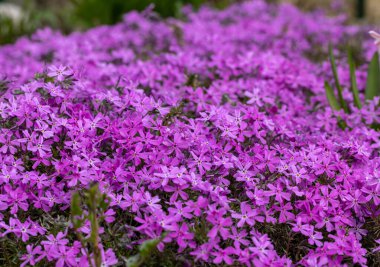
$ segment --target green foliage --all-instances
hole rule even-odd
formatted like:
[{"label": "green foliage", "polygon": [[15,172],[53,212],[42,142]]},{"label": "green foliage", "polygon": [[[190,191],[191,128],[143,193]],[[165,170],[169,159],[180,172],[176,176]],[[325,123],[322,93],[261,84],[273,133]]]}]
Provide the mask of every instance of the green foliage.
[{"label": "green foliage", "polygon": [[[347,102],[343,99],[342,92],[342,88],[340,84],[335,61],[331,46],[329,48],[329,58],[333,74],[334,79],[338,92],[338,100],[336,97],[333,89],[331,85],[327,82],[325,82],[325,88],[326,96],[330,105],[333,110],[339,110],[344,109],[345,113],[350,113]],[[379,54],[376,52],[372,58],[368,70],[367,80],[365,94],[367,100],[371,100],[376,96],[380,96],[380,73]],[[354,104],[359,110],[362,106],[359,96],[359,92],[357,84],[356,75],[356,69],[354,59],[350,48],[347,53],[348,57],[348,62],[349,66],[350,74],[351,91],[353,95]],[[345,122],[342,118],[338,117],[338,125],[344,130],[347,126]],[[377,126],[371,125],[371,128],[376,129]]]},{"label": "green foliage", "polygon": [[127,266],[130,267],[138,267],[143,265],[145,261],[149,258],[156,249],[157,246],[162,240],[165,236],[165,234],[159,238],[151,239],[144,242],[139,246],[139,253],[135,255],[128,258],[126,262]]},{"label": "green foliage", "polygon": [[3,95],[8,89],[9,82],[5,77],[4,79],[0,79],[0,95]]},{"label": "green foliage", "polygon": [[[338,101],[335,95],[333,89],[328,82],[325,82],[325,89],[327,98],[331,107],[335,110],[340,110],[342,107],[346,113],[349,113],[348,104],[343,98],[342,93],[342,88],[340,84],[335,61],[331,46],[329,48],[329,58],[331,66],[336,87],[338,91]],[[380,96],[380,68],[379,55],[377,51],[372,58],[369,65],[366,86],[365,92],[365,96],[367,100],[372,100],[376,96]],[[359,92],[357,84],[356,75],[356,69],[355,64],[352,53],[348,49],[347,56],[348,54],[348,59],[350,74],[351,91],[353,95],[354,104],[359,110],[362,106],[359,96]]]},{"label": "green foliage", "polygon": [[366,99],[372,99],[376,96],[380,96],[380,75],[379,56],[377,52],[376,52],[372,58],[368,69],[367,82],[365,96],[366,94]]},{"label": "green foliage", "polygon": [[121,20],[123,14],[133,10],[142,11],[151,6],[156,13],[163,17],[181,17],[181,8],[185,5],[190,5],[197,10],[202,4],[210,4],[218,8],[224,8],[233,1],[231,0],[216,0],[212,1],[208,0],[127,0],[129,1],[123,0],[70,0],[73,6],[74,21],[76,21],[81,27],[91,27],[102,24],[113,24]]},{"label": "green foliage", "polygon": [[10,18],[5,16],[0,16],[0,45],[14,42],[18,38],[25,35],[27,36],[32,34],[38,29],[48,26],[52,28],[58,28],[65,32],[67,32],[70,27],[68,25],[69,21],[67,15],[67,7],[58,7],[47,5],[46,7],[38,5],[36,0],[23,0],[21,8],[23,12],[22,17],[19,21],[14,21]]},{"label": "green foliage", "polygon": [[24,14],[23,18],[20,22],[14,23],[10,18],[0,17],[0,45],[14,42],[19,37],[25,35],[30,35],[39,28],[48,27],[59,30],[65,33],[80,29],[87,29],[98,25],[107,24],[114,24],[118,22],[122,19],[123,14],[133,10],[142,11],[146,9],[151,5],[154,11],[163,17],[182,17],[181,9],[185,5],[191,5],[194,9],[198,9],[202,5],[207,4],[217,8],[225,8],[235,0],[57,0],[53,1],[49,0],[22,0]]},{"label": "green foliage", "polygon": [[[102,218],[109,205],[109,200],[106,194],[101,193],[98,187],[98,183],[91,186],[91,187],[80,194],[79,192],[75,192],[72,196],[71,201],[71,219],[74,229],[81,244],[86,253],[90,266],[100,267],[102,263],[102,259],[100,247],[99,225]],[[91,233],[89,238],[85,238],[79,230],[89,220],[91,227]]]},{"label": "green foliage", "polygon": [[16,33],[14,22],[9,18],[0,16],[0,44],[9,43],[14,41],[14,37],[17,36],[17,31]]},{"label": "green foliage", "polygon": [[350,74],[351,90],[353,94],[354,103],[356,107],[360,109],[362,106],[359,96],[358,88],[357,84],[356,75],[356,69],[354,60],[352,54],[351,50],[349,48],[348,53],[348,61],[350,68]]},{"label": "green foliage", "polygon": [[340,110],[341,108],[341,107],[336,97],[332,88],[328,82],[325,82],[325,90],[327,98],[331,107],[335,110]]},{"label": "green foliage", "polygon": [[340,106],[341,106],[347,114],[348,110],[348,107],[346,102],[344,101],[342,91],[343,91],[339,81],[336,64],[335,62],[335,58],[333,54],[332,48],[333,47],[329,46],[329,58],[331,65],[335,82],[335,85],[338,91],[338,97]]},{"label": "green foliage", "polygon": [[113,24],[119,21],[124,13],[133,10],[142,11],[152,4],[154,5],[154,11],[158,13],[163,17],[174,16],[178,13],[178,9],[184,4],[190,4],[197,8],[205,1],[201,0],[185,0],[181,1],[177,0],[127,0],[129,1],[121,0],[71,0],[74,7],[73,12],[78,23],[85,27],[92,27],[101,24]]}]

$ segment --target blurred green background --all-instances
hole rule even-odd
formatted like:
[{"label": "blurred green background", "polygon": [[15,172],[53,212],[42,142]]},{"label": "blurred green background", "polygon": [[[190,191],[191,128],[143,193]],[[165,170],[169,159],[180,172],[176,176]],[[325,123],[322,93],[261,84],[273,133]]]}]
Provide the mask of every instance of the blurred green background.
[{"label": "blurred green background", "polygon": [[191,4],[194,9],[198,9],[201,5],[206,4],[218,8],[223,8],[239,0],[7,0],[9,1],[0,0],[0,44],[5,44],[14,42],[19,36],[32,34],[36,29],[48,26],[54,29],[58,29],[65,33],[71,32],[75,30],[84,30],[98,25],[107,24],[113,24],[120,21],[124,13],[133,10],[137,10],[142,11],[152,4],[154,5],[154,11],[164,17],[172,16],[175,17],[181,17],[181,8],[185,5]]},{"label": "blurred green background", "polygon": [[[232,3],[244,1],[245,0],[0,0],[0,45],[11,43],[21,36],[26,35],[30,35],[39,28],[48,27],[59,30],[66,34],[78,30],[85,30],[89,28],[104,24],[114,24],[121,20],[122,16],[129,11],[134,10],[142,11],[152,4],[154,5],[154,11],[162,17],[169,17],[184,18],[181,14],[181,8],[185,5],[190,5],[196,10],[202,5],[208,5],[217,8],[224,8]],[[356,18],[360,18],[364,17],[373,21],[380,22],[380,0],[265,0],[271,3],[289,2],[294,4],[304,10],[311,10],[321,8],[331,15],[344,13],[357,24]],[[375,21],[373,17],[377,18]]]}]

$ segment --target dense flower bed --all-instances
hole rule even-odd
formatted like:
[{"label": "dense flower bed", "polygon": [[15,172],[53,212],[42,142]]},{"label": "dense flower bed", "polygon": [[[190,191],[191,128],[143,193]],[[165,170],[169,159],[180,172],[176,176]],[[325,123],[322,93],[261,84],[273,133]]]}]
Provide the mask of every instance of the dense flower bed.
[{"label": "dense flower bed", "polygon": [[[47,30],[40,30],[31,39],[21,38],[16,44],[0,48],[1,130],[0,138],[1,148],[0,200],[1,258],[14,263],[19,259],[24,265],[89,266],[88,260],[70,222],[70,200],[73,192],[80,191],[95,182],[112,199],[99,232],[104,266],[111,266],[136,253],[137,245],[148,239],[164,237],[150,263],[156,266],[223,264],[257,266],[331,266],[375,264],[379,257],[375,250],[380,228],[379,133],[368,126],[379,122],[378,99],[368,102],[360,111],[351,105],[352,114],[333,112],[328,104],[323,87],[324,81],[332,78],[326,55],[328,42],[339,48],[351,40],[367,39],[366,43],[356,45],[367,50],[361,57],[365,61],[375,48],[361,27],[344,26],[344,18],[329,18],[320,13],[304,14],[289,5],[274,6],[255,0],[217,12],[206,8],[197,13],[186,12],[186,20],[162,20],[147,12],[126,14],[122,23],[66,36]],[[339,68],[346,98],[350,99],[348,69]],[[358,85],[363,89],[364,71],[358,70]],[[347,127],[342,131],[337,122],[338,116],[346,121]],[[91,231],[87,224],[79,229],[87,236]]]}]

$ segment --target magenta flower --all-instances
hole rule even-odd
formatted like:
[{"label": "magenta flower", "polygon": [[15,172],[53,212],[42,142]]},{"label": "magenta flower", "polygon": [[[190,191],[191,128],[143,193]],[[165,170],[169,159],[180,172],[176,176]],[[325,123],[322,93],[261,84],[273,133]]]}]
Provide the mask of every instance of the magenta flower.
[{"label": "magenta flower", "polygon": [[[48,91],[51,96],[56,97],[61,97],[63,98],[65,96],[60,87],[52,83],[48,83],[44,86],[46,86],[46,90]],[[64,76],[63,78],[61,74],[58,75],[58,74],[58,70],[56,73],[52,72],[48,75],[53,77],[56,76],[57,76],[57,80],[62,81],[64,80]],[[53,75],[56,74],[57,74],[57,75]]]},{"label": "magenta flower", "polygon": [[308,236],[309,236],[308,243],[311,245],[315,245],[319,247],[323,245],[323,243],[319,240],[323,239],[322,233],[320,232],[316,232],[312,226],[310,232]]},{"label": "magenta flower", "polygon": [[55,250],[52,251],[51,254],[53,258],[57,260],[56,265],[57,267],[72,266],[77,266],[77,262],[76,257],[78,253],[78,251],[77,249],[64,246],[59,246],[57,251]]},{"label": "magenta flower", "polygon": [[265,219],[261,216],[258,216],[258,213],[256,209],[252,209],[246,202],[242,202],[240,206],[241,210],[241,213],[233,213],[231,216],[234,218],[239,219],[239,221],[237,224],[238,227],[242,227],[246,223],[251,226],[255,225],[255,221],[263,222],[264,220]]},{"label": "magenta flower", "polygon": [[17,233],[21,234],[22,241],[27,242],[25,241],[29,240],[29,235],[34,235],[35,237],[36,233],[34,231],[30,231],[31,223],[26,221],[26,222],[23,223],[19,222],[17,228],[15,229],[15,233]]},{"label": "magenta flower", "polygon": [[275,186],[269,183],[268,188],[271,190],[266,192],[266,194],[269,196],[274,196],[275,200],[281,203],[285,202],[283,201],[285,200],[289,201],[290,199],[291,194],[283,190],[283,187],[279,184],[276,185],[278,186]]},{"label": "magenta flower", "polygon": [[6,187],[6,191],[8,192],[8,205],[12,207],[11,210],[11,214],[15,214],[18,212],[19,208],[23,210],[23,211],[27,211],[29,207],[28,201],[28,196],[21,188],[15,189],[17,190],[12,190],[12,188],[8,187]]},{"label": "magenta flower", "polygon": [[294,224],[293,225],[293,231],[302,233],[302,234],[307,236],[310,235],[313,230],[312,226],[311,226],[307,224],[302,221],[302,217],[300,216],[299,215],[296,219],[296,223]]},{"label": "magenta flower", "polygon": [[59,66],[50,66],[48,69],[48,76],[52,77],[56,77],[58,81],[62,81],[68,76],[72,75],[72,71],[68,69],[68,68],[61,65]]},{"label": "magenta flower", "polygon": [[199,156],[195,155],[192,151],[191,153],[194,159],[194,161],[188,166],[194,167],[192,166],[197,166],[198,169],[201,174],[203,174],[208,170],[210,170],[211,166],[213,165],[209,163],[209,158],[203,154],[202,154]]},{"label": "magenta flower", "polygon": [[353,192],[353,195],[349,194],[346,195],[345,198],[347,200],[348,204],[347,208],[353,208],[356,213],[360,214],[361,212],[361,208],[360,204],[365,203],[367,202],[365,198],[362,196],[362,192],[358,189]]},{"label": "magenta flower", "polygon": [[4,222],[0,222],[0,226],[6,230],[2,233],[2,236],[4,236],[10,233],[15,233],[15,231],[19,222],[17,219],[11,218],[9,220],[9,225]]},{"label": "magenta flower", "polygon": [[232,247],[228,247],[224,249],[219,249],[218,251],[213,253],[213,256],[215,256],[213,263],[218,264],[224,262],[229,265],[232,265],[234,261],[234,259],[230,256],[234,254],[235,254],[235,249]]},{"label": "magenta flower", "polygon": [[224,239],[226,239],[228,237],[229,233],[229,228],[232,224],[232,222],[231,218],[225,218],[221,217],[223,218],[218,218],[218,220],[215,218],[210,218],[210,219],[213,223],[214,226],[212,228],[208,233],[208,237],[212,238],[213,239],[217,237],[218,233]]},{"label": "magenta flower", "polygon": [[0,149],[0,152],[4,153],[4,154],[8,152],[8,150],[11,154],[15,154],[17,150],[17,147],[19,144],[18,140],[12,139],[12,137],[11,133],[7,133],[9,134],[1,135],[0,136],[0,142],[2,145]]},{"label": "magenta flower", "polygon": [[47,240],[46,241],[42,241],[41,244],[42,245],[44,246],[45,251],[47,251],[49,256],[51,251],[57,252],[59,251],[59,247],[64,246],[65,246],[68,244],[69,240],[64,237],[66,236],[64,233],[60,232],[55,236],[51,234],[47,236],[46,237]]},{"label": "magenta flower", "polygon": [[211,250],[212,250],[214,244],[210,243],[207,243],[200,245],[196,250],[189,253],[193,256],[195,256],[196,260],[202,260],[206,261],[209,259]]},{"label": "magenta flower", "polygon": [[[103,26],[67,35],[47,29],[39,30],[29,38],[22,38],[13,44],[0,47],[0,163],[0,230],[3,238],[17,245],[17,255],[8,255],[12,265],[89,266],[85,248],[92,250],[92,246],[83,247],[71,225],[70,202],[72,193],[84,190],[94,183],[110,198],[109,206],[99,217],[99,240],[104,266],[120,265],[146,240],[160,238],[157,256],[163,253],[184,265],[289,266],[345,266],[370,264],[377,249],[371,240],[372,231],[365,226],[379,216],[380,138],[380,96],[363,102],[360,109],[354,105],[351,92],[350,73],[337,49],[337,69],[343,96],[351,111],[347,113],[331,109],[324,88],[324,82],[335,83],[328,57],[323,57],[328,43],[337,48],[346,40],[357,40],[357,45],[364,49],[355,56],[368,63],[375,49],[369,38],[362,38],[368,26],[346,24],[340,17],[329,17],[320,12],[304,13],[292,5],[270,4],[263,0],[237,1],[222,11],[204,7],[195,12],[185,7],[186,21],[173,18],[165,20],[148,12],[130,12],[116,25]],[[366,87],[367,68],[365,64],[356,70],[359,98],[365,100],[362,89]],[[85,239],[91,237],[91,224],[87,220],[79,230]],[[289,247],[275,235],[289,229]],[[380,49],[380,35],[371,31],[376,46]],[[86,214],[88,202],[80,205]]]},{"label": "magenta flower", "polygon": [[39,156],[42,157],[46,156],[50,151],[50,147],[47,145],[42,136],[40,136],[36,142],[32,144],[30,150],[34,152],[38,152]]},{"label": "magenta flower", "polygon": [[240,249],[241,245],[246,246],[248,246],[250,243],[245,237],[248,235],[246,231],[244,230],[243,230],[239,232],[238,231],[235,227],[232,227],[231,230],[232,234],[231,232],[230,238],[235,241],[234,242],[235,250],[236,248],[238,252]]},{"label": "magenta flower", "polygon": [[147,206],[153,210],[160,209],[161,207],[161,205],[156,203],[159,203],[160,201],[159,197],[157,196],[152,197],[150,193],[151,192],[145,192],[144,195],[144,202],[145,202]]},{"label": "magenta flower", "polygon": [[189,231],[189,226],[188,228],[187,224],[183,223],[181,226],[175,225],[174,229],[173,230],[175,234],[173,237],[175,238],[179,247],[179,252],[182,252],[187,246],[195,248],[195,243],[192,241],[194,237],[194,234]]},{"label": "magenta flower", "polygon": [[118,261],[115,254],[112,249],[107,249],[106,251],[102,250],[102,260],[103,258],[102,266],[104,267],[109,267],[113,266],[118,263]]},{"label": "magenta flower", "polygon": [[22,263],[20,266],[23,267],[27,265],[29,265],[34,266],[37,262],[41,261],[44,256],[44,252],[42,251],[41,246],[34,247],[30,245],[26,245],[27,253],[21,257]]}]

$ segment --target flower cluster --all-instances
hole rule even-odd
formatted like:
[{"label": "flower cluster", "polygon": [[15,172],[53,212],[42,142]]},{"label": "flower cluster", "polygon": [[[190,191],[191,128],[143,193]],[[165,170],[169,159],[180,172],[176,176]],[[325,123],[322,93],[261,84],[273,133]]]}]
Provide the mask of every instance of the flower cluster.
[{"label": "flower cluster", "polygon": [[[343,18],[329,18],[319,12],[304,14],[291,5],[272,5],[259,0],[233,5],[222,12],[204,8],[196,13],[185,10],[185,20],[162,20],[147,12],[126,14],[122,23],[64,36],[47,29],[39,31],[29,39],[23,38],[15,44],[0,48],[1,77],[8,82],[0,83],[0,161],[2,165],[0,176],[0,233],[4,252],[18,254],[23,266],[52,263],[58,266],[90,266],[70,223],[70,199],[72,194],[96,182],[111,201],[100,229],[103,266],[111,266],[134,254],[137,246],[145,240],[164,236],[158,250],[175,252],[171,260],[186,264],[220,264],[248,266],[341,266],[355,264],[364,266],[378,260],[380,186],[379,132],[373,129],[380,122],[379,99],[370,100],[360,111],[353,106],[351,115],[331,111],[324,93],[324,79],[332,79],[326,56],[323,65],[312,60],[326,54],[328,42],[338,45],[345,40],[367,34],[365,29],[344,25]],[[339,68],[346,99],[350,99],[348,69]],[[359,68],[358,86],[363,89],[365,72]],[[337,125],[337,118],[343,118],[348,126],[343,130]],[[87,224],[80,229],[84,236],[90,235],[90,228]]]}]

